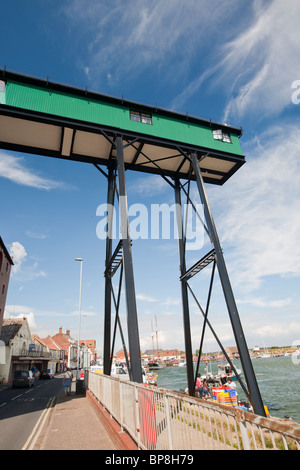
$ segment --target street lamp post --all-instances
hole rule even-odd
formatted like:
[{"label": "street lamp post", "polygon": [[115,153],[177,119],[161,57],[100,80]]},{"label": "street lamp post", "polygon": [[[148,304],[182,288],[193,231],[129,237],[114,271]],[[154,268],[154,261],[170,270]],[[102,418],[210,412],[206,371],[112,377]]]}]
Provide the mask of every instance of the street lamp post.
[{"label": "street lamp post", "polygon": [[78,329],[78,342],[77,361],[77,371],[76,378],[78,381],[79,375],[79,361],[80,341],[80,333],[81,313],[81,301],[82,281],[82,265],[83,259],[81,258],[75,258],[75,261],[80,261],[80,280],[79,299],[79,310]]},{"label": "street lamp post", "polygon": [[83,364],[84,369],[87,365],[88,364],[87,359],[87,333],[86,335],[87,327],[87,315],[85,314],[81,315],[83,316],[85,320],[84,329],[84,346],[83,363]]}]

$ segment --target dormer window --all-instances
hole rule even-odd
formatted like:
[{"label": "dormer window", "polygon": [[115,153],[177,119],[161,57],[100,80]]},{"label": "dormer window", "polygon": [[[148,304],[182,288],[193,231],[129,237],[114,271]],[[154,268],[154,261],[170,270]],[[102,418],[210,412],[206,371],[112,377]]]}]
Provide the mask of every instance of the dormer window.
[{"label": "dormer window", "polygon": [[213,136],[215,140],[219,140],[224,142],[231,143],[231,139],[229,134],[224,132],[220,129],[216,129],[218,130],[213,130]]},{"label": "dormer window", "polygon": [[130,111],[130,118],[131,120],[147,124],[152,125],[152,116],[149,114],[141,113],[134,111]]}]

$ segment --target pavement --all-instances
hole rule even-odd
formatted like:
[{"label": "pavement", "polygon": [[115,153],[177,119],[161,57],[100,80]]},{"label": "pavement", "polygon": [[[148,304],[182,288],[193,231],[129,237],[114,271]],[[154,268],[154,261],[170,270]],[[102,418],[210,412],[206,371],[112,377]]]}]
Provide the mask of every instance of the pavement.
[{"label": "pavement", "polygon": [[[135,443],[126,432],[122,430],[118,424],[88,390],[84,394],[76,394],[76,384],[73,380],[71,392],[70,396],[58,396],[49,401],[48,407],[45,409],[24,446],[22,450],[88,450],[121,451],[126,450],[134,451],[139,449]],[[9,385],[0,384],[0,390],[10,387]]]},{"label": "pavement", "polygon": [[135,444],[127,433],[122,431],[118,424],[98,402],[88,390],[85,395],[76,394],[74,384],[70,396],[60,396],[55,399],[39,433],[32,450],[110,450],[114,451],[127,450],[138,450]]}]

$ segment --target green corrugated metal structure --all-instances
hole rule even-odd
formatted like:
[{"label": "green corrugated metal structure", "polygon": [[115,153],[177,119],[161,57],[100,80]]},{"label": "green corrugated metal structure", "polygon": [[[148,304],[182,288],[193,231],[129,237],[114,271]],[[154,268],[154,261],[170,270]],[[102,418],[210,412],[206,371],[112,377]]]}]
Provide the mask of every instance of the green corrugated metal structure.
[{"label": "green corrugated metal structure", "polygon": [[119,105],[101,100],[101,96],[97,99],[90,98],[65,92],[61,92],[21,83],[12,80],[7,82],[6,91],[6,104],[12,106],[34,111],[80,120],[92,123],[145,134],[197,146],[201,146],[221,151],[242,155],[238,134],[230,133],[232,143],[224,143],[213,138],[212,127],[198,123],[189,121],[188,117],[177,118],[160,114],[159,110],[152,114],[152,125],[134,121],[130,119],[130,110],[148,110],[147,107],[135,104],[127,105]]}]

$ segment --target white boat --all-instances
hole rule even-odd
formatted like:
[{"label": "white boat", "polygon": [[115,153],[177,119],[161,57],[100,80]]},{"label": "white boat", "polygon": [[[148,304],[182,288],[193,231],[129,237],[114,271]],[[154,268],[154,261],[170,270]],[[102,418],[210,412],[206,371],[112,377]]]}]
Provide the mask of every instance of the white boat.
[{"label": "white boat", "polygon": [[201,376],[201,380],[205,380],[205,379],[210,383],[214,383],[219,381],[219,378],[212,373],[212,371],[211,369],[209,373],[208,367],[208,363],[206,361],[206,366],[204,370],[204,374]]},{"label": "white boat", "polygon": [[259,356],[262,358],[268,358],[272,356],[269,354],[267,349],[266,348],[266,347],[264,347],[264,353]]},{"label": "white boat", "polygon": [[186,366],[186,362],[184,361],[180,361],[178,364],[179,368],[180,367]]},{"label": "white boat", "polygon": [[219,378],[211,373],[207,373],[207,374],[201,376],[201,380],[204,381],[202,380],[207,380],[208,383],[213,384],[218,382],[219,380]]},{"label": "white boat", "polygon": [[163,363],[158,361],[149,361],[147,366],[149,370],[157,370],[165,368],[167,366]]}]

